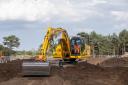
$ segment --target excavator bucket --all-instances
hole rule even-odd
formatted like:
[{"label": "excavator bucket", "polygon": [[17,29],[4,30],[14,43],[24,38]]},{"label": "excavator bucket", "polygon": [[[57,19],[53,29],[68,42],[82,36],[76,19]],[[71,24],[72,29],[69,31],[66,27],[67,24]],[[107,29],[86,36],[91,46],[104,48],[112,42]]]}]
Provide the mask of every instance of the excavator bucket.
[{"label": "excavator bucket", "polygon": [[24,63],[23,61],[22,68],[22,73],[24,76],[35,75],[49,76],[50,74],[51,67],[49,62],[33,61],[28,61],[30,62],[26,61]]}]

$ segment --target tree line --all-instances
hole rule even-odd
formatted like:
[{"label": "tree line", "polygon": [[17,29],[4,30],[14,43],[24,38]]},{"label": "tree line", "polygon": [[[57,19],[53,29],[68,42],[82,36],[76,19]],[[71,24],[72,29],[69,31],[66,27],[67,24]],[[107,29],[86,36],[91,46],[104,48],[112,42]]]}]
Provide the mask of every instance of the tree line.
[{"label": "tree line", "polygon": [[[128,52],[128,30],[125,29],[123,30],[119,33],[118,34],[114,33],[113,34],[105,35],[99,34],[94,31],[90,32],[91,33],[81,32],[76,35],[83,37],[86,41],[88,45],[89,44],[90,45],[92,49],[92,53],[94,53],[96,55],[121,55],[125,53],[126,52]],[[3,44],[0,44],[0,55],[3,54],[4,56],[8,56],[13,54],[24,55],[22,54],[32,55],[36,53],[34,51],[34,53],[31,51],[15,51],[14,48],[16,48],[20,46],[20,40],[17,36],[13,35],[11,35],[9,36],[3,37]]]},{"label": "tree line", "polygon": [[92,52],[93,52],[97,55],[121,55],[125,53],[126,52],[128,52],[128,31],[126,29],[122,30],[119,34],[113,33],[114,34],[105,35],[99,34],[94,31],[90,32],[92,33],[81,32],[76,35],[78,35],[85,38],[86,42],[91,46],[92,50]]}]

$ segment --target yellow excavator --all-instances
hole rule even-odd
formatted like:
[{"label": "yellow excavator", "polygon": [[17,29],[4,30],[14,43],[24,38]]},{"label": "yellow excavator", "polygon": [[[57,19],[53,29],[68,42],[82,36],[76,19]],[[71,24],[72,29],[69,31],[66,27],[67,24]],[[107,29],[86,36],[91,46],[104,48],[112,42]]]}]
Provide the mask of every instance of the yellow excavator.
[{"label": "yellow excavator", "polygon": [[85,40],[81,37],[76,36],[69,38],[68,34],[65,29],[59,28],[48,28],[48,30],[46,34],[43,42],[40,49],[39,55],[32,61],[24,61],[22,65],[22,71],[23,75],[50,75],[51,67],[51,66],[54,60],[56,63],[58,60],[60,66],[61,64],[62,66],[62,62],[68,61],[72,61],[87,60],[89,57],[90,59],[91,53],[91,49],[89,45],[87,45]]}]

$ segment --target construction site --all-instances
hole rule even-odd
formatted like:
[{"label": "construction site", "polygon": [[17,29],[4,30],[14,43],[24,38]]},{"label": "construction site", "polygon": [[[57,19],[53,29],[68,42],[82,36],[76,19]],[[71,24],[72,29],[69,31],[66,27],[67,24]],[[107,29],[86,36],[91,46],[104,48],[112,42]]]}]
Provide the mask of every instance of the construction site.
[{"label": "construction site", "polygon": [[[0,64],[0,72],[0,85],[128,85],[128,78],[127,80],[128,72],[128,67],[127,69],[128,63],[128,55],[127,57],[113,58],[105,60],[101,58],[98,58],[90,60],[87,62],[81,62],[78,64],[74,66],[71,66],[60,68],[56,66],[52,66],[51,73],[51,75],[49,76],[27,76],[23,77],[21,74],[22,64],[23,60],[16,60],[8,63],[2,64]],[[98,62],[98,66],[97,64]]]},{"label": "construction site", "polygon": [[86,42],[84,42],[84,38],[79,36],[75,36],[70,38],[69,37],[65,29],[59,28],[48,28],[48,30],[45,36],[42,44],[37,55],[33,57],[25,58],[21,58],[9,59],[5,57],[1,57],[0,70],[0,85],[128,85],[128,78],[127,80],[128,72],[128,54],[126,51],[124,54],[120,55],[99,55],[93,54],[94,52],[93,46],[92,46]]},{"label": "construction site", "polygon": [[128,85],[128,8],[128,0],[0,0],[0,85]]}]

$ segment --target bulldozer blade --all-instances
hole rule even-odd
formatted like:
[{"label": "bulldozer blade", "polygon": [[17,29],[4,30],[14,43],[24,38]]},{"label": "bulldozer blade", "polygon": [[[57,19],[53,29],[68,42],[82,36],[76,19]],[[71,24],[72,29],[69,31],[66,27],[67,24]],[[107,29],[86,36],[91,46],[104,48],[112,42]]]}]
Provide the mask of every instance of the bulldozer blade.
[{"label": "bulldozer blade", "polygon": [[50,74],[51,67],[49,62],[33,61],[29,62],[31,61],[27,62],[23,62],[22,67],[22,73],[24,76],[33,75],[38,75],[49,76]]}]

